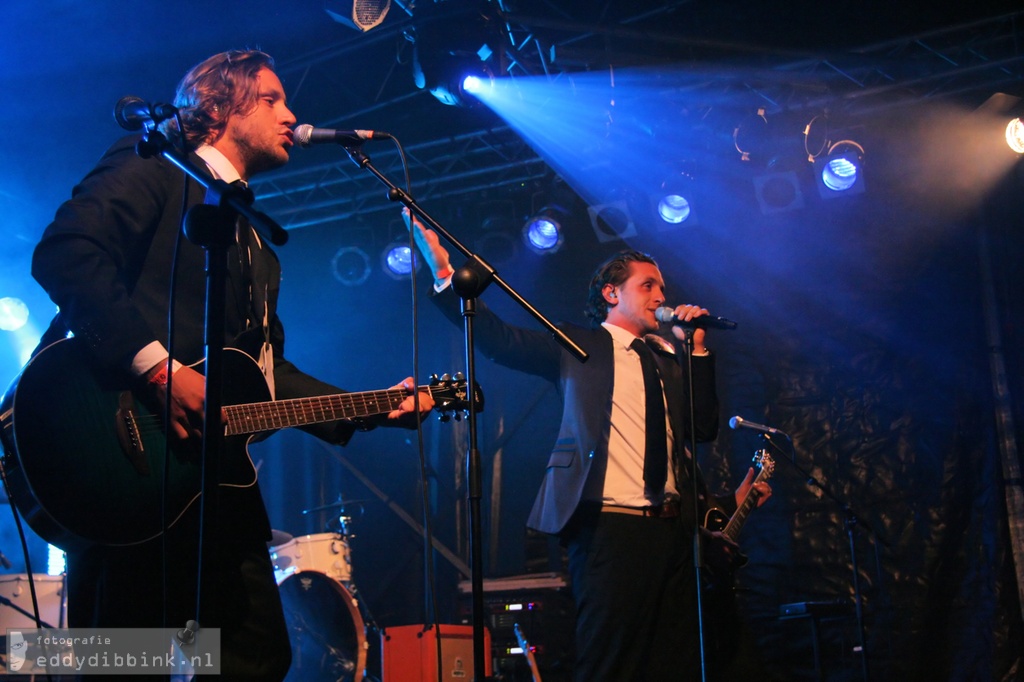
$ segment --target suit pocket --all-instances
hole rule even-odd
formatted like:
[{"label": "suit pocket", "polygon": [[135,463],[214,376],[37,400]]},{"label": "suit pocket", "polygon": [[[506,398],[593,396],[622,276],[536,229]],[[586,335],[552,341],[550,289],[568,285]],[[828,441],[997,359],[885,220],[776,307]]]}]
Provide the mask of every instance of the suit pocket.
[{"label": "suit pocket", "polygon": [[548,467],[566,468],[572,465],[578,450],[576,440],[572,438],[566,438],[557,441],[549,459]]}]

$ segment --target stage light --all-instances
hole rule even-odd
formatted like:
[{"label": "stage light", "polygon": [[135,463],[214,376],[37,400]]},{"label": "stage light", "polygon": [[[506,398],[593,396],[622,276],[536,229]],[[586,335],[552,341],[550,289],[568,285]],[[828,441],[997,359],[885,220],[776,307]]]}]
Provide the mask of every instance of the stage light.
[{"label": "stage light", "polygon": [[27,306],[21,299],[13,297],[0,298],[0,330],[5,331],[14,331],[24,327],[28,321],[29,315],[29,311]]},{"label": "stage light", "polygon": [[564,238],[562,223],[565,212],[555,207],[545,207],[524,224],[522,231],[524,241],[535,253],[548,254],[556,252],[561,248]]},{"label": "stage light", "polygon": [[391,0],[325,0],[325,10],[331,18],[340,23],[364,32],[369,30],[382,23],[390,8]]},{"label": "stage light", "polygon": [[626,201],[621,200],[588,206],[588,214],[594,231],[599,241],[603,243],[634,237],[638,234]]},{"label": "stage light", "polygon": [[430,89],[431,94],[442,103],[450,106],[471,107],[481,104],[477,96],[493,87],[493,77],[485,67],[472,63],[465,63],[454,61],[448,65],[447,73],[441,76]]},{"label": "stage light", "polygon": [[1007,125],[1005,135],[1007,143],[1012,150],[1019,154],[1024,154],[1024,124],[1019,117],[1011,120]]},{"label": "stage light", "polygon": [[403,279],[408,277],[418,265],[407,241],[393,243],[386,247],[382,253],[382,264],[384,272],[395,279]]},{"label": "stage light", "polygon": [[841,140],[829,146],[828,153],[815,159],[816,179],[820,194],[826,199],[843,194],[858,194],[864,192],[863,162],[865,149],[859,144],[851,140]]},{"label": "stage light", "polygon": [[746,117],[737,124],[733,131],[734,148],[740,153],[742,161],[750,161],[752,156],[759,156],[765,152],[768,142],[768,123],[764,108],[758,108],[756,113]]},{"label": "stage light", "polygon": [[370,258],[364,250],[355,246],[346,246],[339,249],[333,257],[331,265],[334,277],[343,285],[352,287],[361,285],[367,281],[372,271]]},{"label": "stage light", "polygon": [[665,226],[678,225],[684,223],[692,224],[696,221],[693,213],[694,205],[694,175],[688,170],[681,170],[667,177],[660,185],[657,197],[657,214]]},{"label": "stage light", "polygon": [[790,170],[765,173],[754,177],[753,181],[755,192],[762,214],[767,215],[799,209],[804,207],[804,200],[797,174]]},{"label": "stage light", "polygon": [[414,80],[416,87],[427,90],[445,105],[469,107],[480,104],[473,93],[479,94],[493,82],[493,74],[487,66],[495,53],[493,47],[502,44],[501,28],[505,24],[495,16],[492,8],[483,0],[466,3],[424,3],[416,7],[416,27],[406,34],[414,42],[412,63]]}]

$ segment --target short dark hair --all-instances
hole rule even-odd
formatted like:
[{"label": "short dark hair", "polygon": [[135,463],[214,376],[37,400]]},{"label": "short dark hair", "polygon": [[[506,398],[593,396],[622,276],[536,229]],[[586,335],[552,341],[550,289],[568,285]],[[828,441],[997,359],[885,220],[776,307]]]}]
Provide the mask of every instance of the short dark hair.
[{"label": "short dark hair", "polygon": [[[257,74],[263,68],[273,70],[274,64],[272,57],[258,50],[232,50],[215,55],[194,66],[183,78],[178,86],[174,103],[180,113],[186,146],[191,149],[214,141],[222,134],[231,115],[251,113],[258,105],[259,89]],[[176,123],[172,120],[166,124],[166,133],[177,135]]]},{"label": "short dark hair", "polygon": [[608,310],[608,304],[603,295],[603,290],[606,285],[619,286],[629,278],[631,263],[649,263],[657,266],[655,260],[648,254],[633,250],[624,250],[614,255],[599,266],[591,279],[587,304],[584,312],[594,327],[598,326],[607,318]]}]

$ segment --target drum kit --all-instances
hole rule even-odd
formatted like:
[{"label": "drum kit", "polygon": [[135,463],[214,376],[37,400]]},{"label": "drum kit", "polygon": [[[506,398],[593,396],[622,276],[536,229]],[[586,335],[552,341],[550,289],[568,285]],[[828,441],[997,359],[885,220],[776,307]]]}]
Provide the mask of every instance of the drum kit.
[{"label": "drum kit", "polygon": [[380,632],[365,604],[361,601],[353,580],[348,527],[351,520],[345,513],[344,503],[339,502],[305,510],[303,514],[335,508],[339,509],[338,515],[328,526],[328,532],[295,537],[280,531],[274,531],[270,551],[292,647],[292,665],[286,681],[370,682],[366,670],[371,641],[380,641],[372,637],[368,641],[367,630]]}]

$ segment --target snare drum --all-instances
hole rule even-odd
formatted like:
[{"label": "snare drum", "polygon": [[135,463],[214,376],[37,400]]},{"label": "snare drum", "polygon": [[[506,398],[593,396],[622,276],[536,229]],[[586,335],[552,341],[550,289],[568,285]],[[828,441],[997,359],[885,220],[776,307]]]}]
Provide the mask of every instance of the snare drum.
[{"label": "snare drum", "polygon": [[271,548],[271,556],[277,581],[280,586],[286,579],[300,571],[317,571],[341,582],[351,581],[352,574],[349,545],[346,536],[334,533],[323,533],[297,537],[279,546]]},{"label": "snare drum", "polygon": [[365,675],[368,647],[364,623],[356,603],[350,592],[340,582],[319,572],[303,570],[286,577],[280,584],[280,592],[292,650],[292,664],[285,682],[361,682]]},{"label": "snare drum", "polygon": [[[34,579],[40,618],[44,627],[60,628],[67,627],[66,616],[66,601],[63,597],[65,589],[63,576],[55,576],[35,574]],[[27,574],[0,576],[0,595],[30,614],[34,614],[30,588]],[[26,616],[10,605],[0,603],[0,636],[9,628],[35,629],[36,625],[34,616]]]}]

